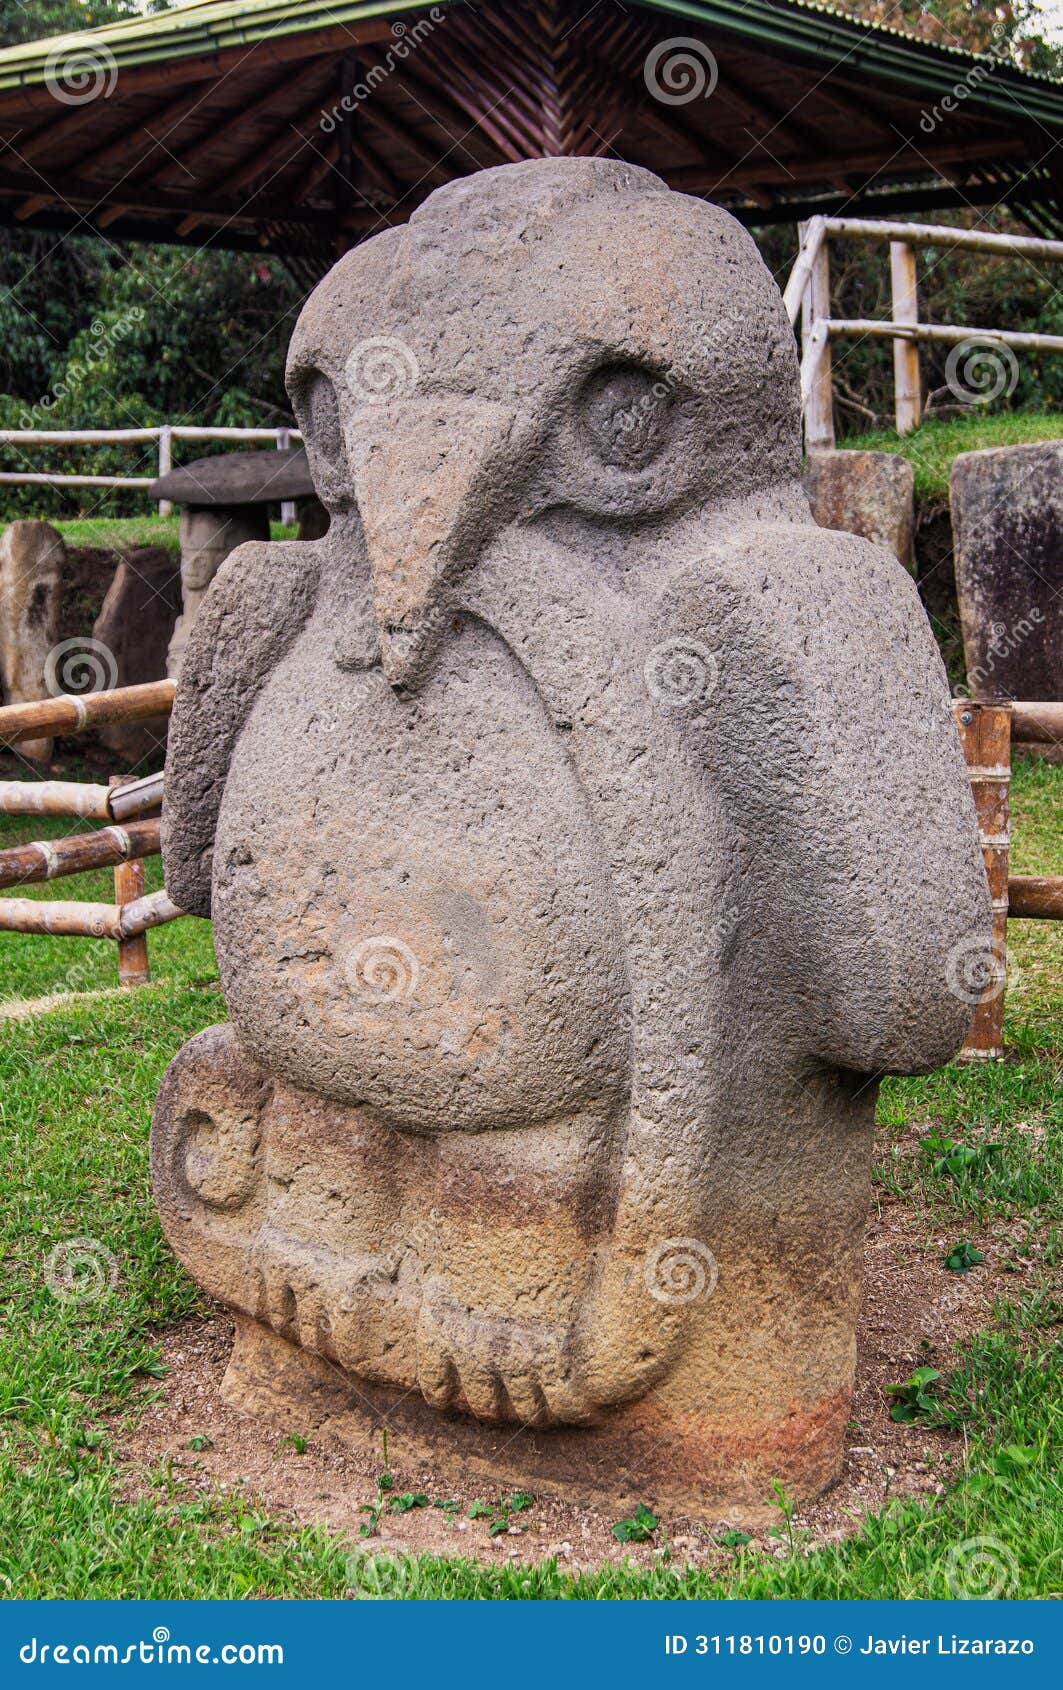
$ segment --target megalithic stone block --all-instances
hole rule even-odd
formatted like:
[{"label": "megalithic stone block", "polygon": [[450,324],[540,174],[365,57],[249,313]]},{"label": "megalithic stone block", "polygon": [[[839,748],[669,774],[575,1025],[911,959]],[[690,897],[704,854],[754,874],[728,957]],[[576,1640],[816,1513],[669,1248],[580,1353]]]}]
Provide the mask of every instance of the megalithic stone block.
[{"label": "megalithic stone block", "polygon": [[952,464],[950,490],[957,586],[969,689],[973,697],[1054,701],[1063,698],[1063,442],[1053,441],[960,454]]},{"label": "megalithic stone block", "polygon": [[911,464],[898,454],[878,451],[836,450],[810,452],[806,461],[805,486],[814,520],[824,528],[855,533],[892,552],[909,572],[914,573],[914,476]]},{"label": "megalithic stone block", "polygon": [[174,679],[179,674],[187,642],[208,589],[222,564],[232,551],[250,541],[269,539],[269,510],[265,503],[234,508],[215,505],[202,508],[188,507],[182,510],[179,525],[181,560],[182,607],[175,626],[168,653],[167,672]]},{"label": "megalithic stone block", "polygon": [[188,912],[210,913],[230,1021],[187,1044],[165,1074],[152,1125],[153,1187],[170,1243],[199,1282],[240,1316],[228,1398],[298,1426],[321,1422],[368,1448],[381,1411],[408,1459],[631,1504],[644,1497],[700,1514],[765,1510],[774,1480],[809,1498],[839,1475],[850,1405],[877,1076],[930,1069],[961,1046],[972,1011],[953,975],[959,951],[992,940],[971,792],[938,653],[911,579],[883,547],[814,525],[802,487],[798,373],[792,328],[751,238],[728,214],[619,161],[553,158],[480,173],[435,192],[408,221],[346,254],[304,307],[289,354],[288,384],[331,526],[322,541],[244,546],[225,562],[198,617],[178,684],[166,772],[164,859],[169,894]]},{"label": "megalithic stone block", "polygon": [[[0,539],[0,669],[4,703],[28,702],[49,696],[48,662],[58,643],[58,622],[62,572],[65,550],[62,538],[47,522],[19,519],[9,524]],[[19,742],[19,754],[36,762],[47,762],[52,755],[53,741],[49,738]],[[60,684],[50,690],[63,690]]]},{"label": "megalithic stone block", "polygon": [[[117,686],[135,685],[164,678],[167,672],[167,656],[181,604],[180,566],[172,553],[165,547],[148,547],[135,549],[120,560],[93,629],[93,636],[110,658]],[[98,729],[102,741],[117,754],[132,763],[164,752],[167,728],[165,717],[140,723],[114,724]]]}]

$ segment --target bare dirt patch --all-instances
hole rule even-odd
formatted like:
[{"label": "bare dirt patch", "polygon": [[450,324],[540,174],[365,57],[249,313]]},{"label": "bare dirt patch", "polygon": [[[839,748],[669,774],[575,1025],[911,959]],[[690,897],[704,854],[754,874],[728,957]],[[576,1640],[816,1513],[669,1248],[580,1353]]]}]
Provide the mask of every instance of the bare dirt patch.
[{"label": "bare dirt patch", "polygon": [[[647,1545],[620,1544],[610,1531],[614,1517],[543,1494],[498,1537],[488,1537],[488,1520],[466,1518],[473,1503],[493,1500],[483,1486],[472,1490],[463,1475],[408,1462],[393,1440],[388,1454],[395,1494],[412,1493],[460,1504],[452,1514],[430,1506],[381,1515],[378,1535],[360,1539],[383,1465],[380,1443],[358,1451],[314,1433],[300,1454],[279,1430],[238,1413],[221,1400],[220,1387],[231,1348],[232,1320],[220,1309],[212,1317],[191,1319],[159,1336],[168,1371],[159,1402],[147,1408],[118,1439],[127,1466],[127,1493],[160,1497],[159,1473],[166,1466],[181,1485],[175,1504],[197,1490],[238,1491],[272,1516],[303,1525],[318,1523],[350,1537],[352,1548],[396,1554],[459,1554],[487,1561],[538,1560],[552,1555],[571,1569],[627,1560],[650,1566],[667,1538],[675,1561],[697,1565],[718,1561],[726,1553],[714,1542],[727,1527],[743,1527],[741,1517],[707,1521],[665,1515],[659,1540]],[[818,1504],[795,1515],[794,1529],[808,1531],[812,1543],[838,1540],[856,1531],[863,1517],[891,1497],[941,1494],[960,1442],[953,1433],[891,1421],[888,1387],[925,1363],[946,1371],[959,1342],[986,1324],[1005,1278],[1002,1265],[1010,1250],[1005,1237],[973,1239],[986,1261],[963,1276],[945,1270],[942,1257],[955,1239],[918,1233],[910,1210],[892,1203],[871,1218],[867,1234],[865,1307],[860,1329],[858,1374],[843,1478]],[[751,1547],[782,1553],[781,1547],[761,1529]],[[207,1437],[209,1449],[192,1450],[190,1442]]]}]

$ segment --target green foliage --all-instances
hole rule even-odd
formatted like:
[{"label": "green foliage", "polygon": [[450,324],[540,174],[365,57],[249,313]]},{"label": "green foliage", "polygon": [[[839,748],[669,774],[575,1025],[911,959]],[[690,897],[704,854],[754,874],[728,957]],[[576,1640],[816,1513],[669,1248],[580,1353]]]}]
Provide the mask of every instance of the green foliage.
[{"label": "green foliage", "polygon": [[886,1386],[887,1392],[898,1399],[890,1411],[890,1419],[904,1424],[919,1421],[929,1425],[941,1424],[941,1404],[928,1388],[942,1378],[941,1373],[932,1367],[924,1365],[916,1369],[907,1380]]},{"label": "green foliage", "polygon": [[967,1241],[961,1241],[946,1253],[943,1264],[950,1271],[960,1274],[965,1274],[973,1267],[985,1261],[984,1253],[976,1249]]},{"label": "green foliage", "polygon": [[659,1518],[644,1504],[640,1502],[637,1506],[633,1516],[616,1522],[611,1528],[612,1535],[624,1543],[637,1543],[651,1540],[658,1529],[660,1524]]}]

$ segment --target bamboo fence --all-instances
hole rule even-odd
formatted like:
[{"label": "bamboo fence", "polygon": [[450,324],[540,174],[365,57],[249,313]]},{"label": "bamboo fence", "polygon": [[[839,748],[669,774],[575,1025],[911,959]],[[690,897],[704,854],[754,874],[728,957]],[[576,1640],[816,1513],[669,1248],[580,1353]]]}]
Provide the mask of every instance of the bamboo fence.
[{"label": "bamboo fence", "polygon": [[[103,827],[54,840],[41,840],[0,851],[0,889],[42,882],[109,866],[114,868],[115,903],[0,897],[0,931],[110,939],[116,944],[119,984],[130,988],[150,980],[146,934],[150,929],[184,915],[164,891],[144,895],[144,859],[161,853],[162,772],[137,779],[114,777],[107,785],[49,780],[0,782],[0,814],[81,818],[106,823]],[[55,733],[76,733],[102,724],[134,722],[170,713],[176,686],[172,679],[80,696],[66,695],[0,709],[0,746]]]},{"label": "bamboo fence", "polygon": [[[133,986],[149,979],[145,933],[184,914],[163,891],[144,896],[143,861],[161,850],[161,808],[165,791],[162,773],[131,780],[115,779],[107,786],[57,781],[0,781],[0,814],[80,817],[108,824],[94,831],[0,850],[0,888],[51,880],[113,864],[115,873],[115,904],[0,897],[0,931],[109,938],[117,944],[120,984]],[[1009,876],[1011,741],[1063,743],[1063,702],[1008,702],[961,700],[953,708],[969,769],[993,906],[993,954],[986,960],[987,980],[963,1056],[970,1061],[1001,1056],[1008,920],[1063,920],[1063,876]],[[56,732],[82,731],[98,724],[135,721],[170,713],[176,687],[171,679],[79,697],[69,695],[0,709],[0,746]]]}]

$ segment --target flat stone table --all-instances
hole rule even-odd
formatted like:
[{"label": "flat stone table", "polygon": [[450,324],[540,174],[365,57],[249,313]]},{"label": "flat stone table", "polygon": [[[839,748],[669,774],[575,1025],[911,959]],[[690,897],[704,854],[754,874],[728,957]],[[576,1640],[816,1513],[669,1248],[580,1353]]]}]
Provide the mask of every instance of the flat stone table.
[{"label": "flat stone table", "polygon": [[198,459],[156,480],[148,492],[153,500],[167,500],[183,506],[180,522],[182,611],[176,623],[167,659],[167,674],[177,677],[187,640],[206,592],[225,557],[238,546],[250,540],[269,540],[269,505],[290,501],[312,501],[311,512],[318,507],[305,450],[295,448],[220,454]]}]

